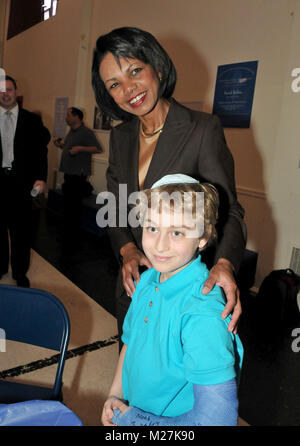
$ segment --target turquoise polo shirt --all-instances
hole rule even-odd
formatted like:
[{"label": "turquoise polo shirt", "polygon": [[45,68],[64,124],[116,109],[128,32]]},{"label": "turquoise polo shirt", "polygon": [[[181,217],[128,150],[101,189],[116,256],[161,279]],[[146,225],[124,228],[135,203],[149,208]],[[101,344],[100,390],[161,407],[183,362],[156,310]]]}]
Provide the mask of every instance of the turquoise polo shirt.
[{"label": "turquoise polo shirt", "polygon": [[220,287],[215,286],[209,294],[203,295],[201,291],[209,273],[200,256],[185,268],[164,282],[159,282],[160,273],[152,268],[143,273],[138,284],[124,322],[122,340],[127,347],[122,370],[122,382],[124,399],[131,405],[156,415],[177,416],[192,409],[194,400],[193,384],[206,385],[222,383],[236,377],[241,367],[243,350],[240,338],[227,331],[230,317],[223,320],[221,314],[225,306],[225,300]]}]

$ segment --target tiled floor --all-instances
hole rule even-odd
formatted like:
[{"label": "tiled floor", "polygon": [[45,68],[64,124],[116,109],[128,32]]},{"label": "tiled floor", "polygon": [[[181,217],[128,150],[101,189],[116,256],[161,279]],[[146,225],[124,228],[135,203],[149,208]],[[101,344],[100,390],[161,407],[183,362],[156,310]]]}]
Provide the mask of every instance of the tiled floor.
[{"label": "tiled floor", "polygon": [[[85,350],[84,354],[67,360],[64,376],[64,394],[66,403],[82,420],[85,425],[94,426],[100,424],[99,416],[104,398],[108,390],[118,355],[118,347],[115,336],[117,332],[114,303],[114,288],[117,271],[117,264],[112,254],[109,242],[106,236],[100,238],[84,233],[71,253],[62,251],[60,240],[60,219],[42,212],[38,231],[34,243],[34,249],[31,268],[29,274],[33,287],[46,289],[57,295],[67,307],[71,317],[72,329],[70,348],[89,345],[99,341],[112,340],[111,344],[93,351]],[[244,367],[240,387],[240,417],[252,426],[280,426],[287,425],[298,426],[300,422],[300,392],[299,388],[300,364],[300,355],[291,350],[291,337],[285,338],[280,346],[271,353],[261,349],[254,337],[256,316],[259,306],[254,296],[244,292],[242,298],[244,305],[244,312],[240,322],[240,333],[245,349]],[[46,379],[50,370],[36,370],[34,375],[28,374],[27,379]],[[18,360],[25,363],[31,362],[25,350]],[[8,275],[1,282],[13,283]],[[6,369],[12,366],[8,363]]]}]

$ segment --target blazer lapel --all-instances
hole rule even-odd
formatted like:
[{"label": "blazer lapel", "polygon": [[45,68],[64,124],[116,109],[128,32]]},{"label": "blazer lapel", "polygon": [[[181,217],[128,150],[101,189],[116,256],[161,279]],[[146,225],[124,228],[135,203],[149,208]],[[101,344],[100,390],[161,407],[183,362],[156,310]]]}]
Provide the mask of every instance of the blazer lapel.
[{"label": "blazer lapel", "polygon": [[120,155],[121,171],[125,173],[126,182],[128,187],[128,193],[139,190],[138,173],[139,144],[138,134],[139,134],[139,119],[135,119],[127,123],[127,125],[122,128],[122,146],[127,150],[120,151]]},{"label": "blazer lapel", "polygon": [[15,133],[14,142],[14,156],[18,151],[21,143],[20,139],[22,134],[23,128],[23,111],[20,107],[19,109],[17,121]]},{"label": "blazer lapel", "polygon": [[166,174],[171,173],[172,165],[175,164],[178,157],[184,149],[185,144],[196,124],[196,122],[191,120],[190,116],[187,110],[179,104],[173,99],[171,103],[165,124],[164,129],[159,138],[144,183],[144,188],[150,188],[152,184]]}]

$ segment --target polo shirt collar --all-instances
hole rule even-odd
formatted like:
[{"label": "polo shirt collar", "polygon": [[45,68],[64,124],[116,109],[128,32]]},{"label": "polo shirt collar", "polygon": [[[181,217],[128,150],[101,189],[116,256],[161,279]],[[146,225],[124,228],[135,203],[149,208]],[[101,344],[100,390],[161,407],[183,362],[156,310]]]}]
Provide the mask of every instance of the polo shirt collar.
[{"label": "polo shirt collar", "polygon": [[159,281],[160,273],[154,269],[153,280],[153,285],[159,289],[163,293],[164,297],[172,297],[176,293],[182,289],[186,288],[188,282],[190,284],[192,277],[199,278],[207,271],[205,264],[201,262],[201,256],[199,253],[199,256],[187,266],[176,274],[171,277],[165,281],[161,283]]}]

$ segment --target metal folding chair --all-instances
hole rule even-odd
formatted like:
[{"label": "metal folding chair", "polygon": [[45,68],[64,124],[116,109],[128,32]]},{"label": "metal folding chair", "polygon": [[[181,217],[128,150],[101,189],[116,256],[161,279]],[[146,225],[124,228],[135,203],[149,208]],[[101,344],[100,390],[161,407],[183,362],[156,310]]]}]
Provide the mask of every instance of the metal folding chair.
[{"label": "metal folding chair", "polygon": [[[6,340],[16,341],[49,349],[59,351],[56,374],[52,387],[45,387],[14,382],[4,379],[0,379],[0,403],[13,403],[38,399],[43,400],[55,400],[62,401],[62,377],[69,340],[70,334],[70,323],[67,311],[59,299],[50,293],[37,289],[0,285],[0,327],[5,335]],[[9,347],[5,353],[0,353],[0,355],[9,355]]]}]

